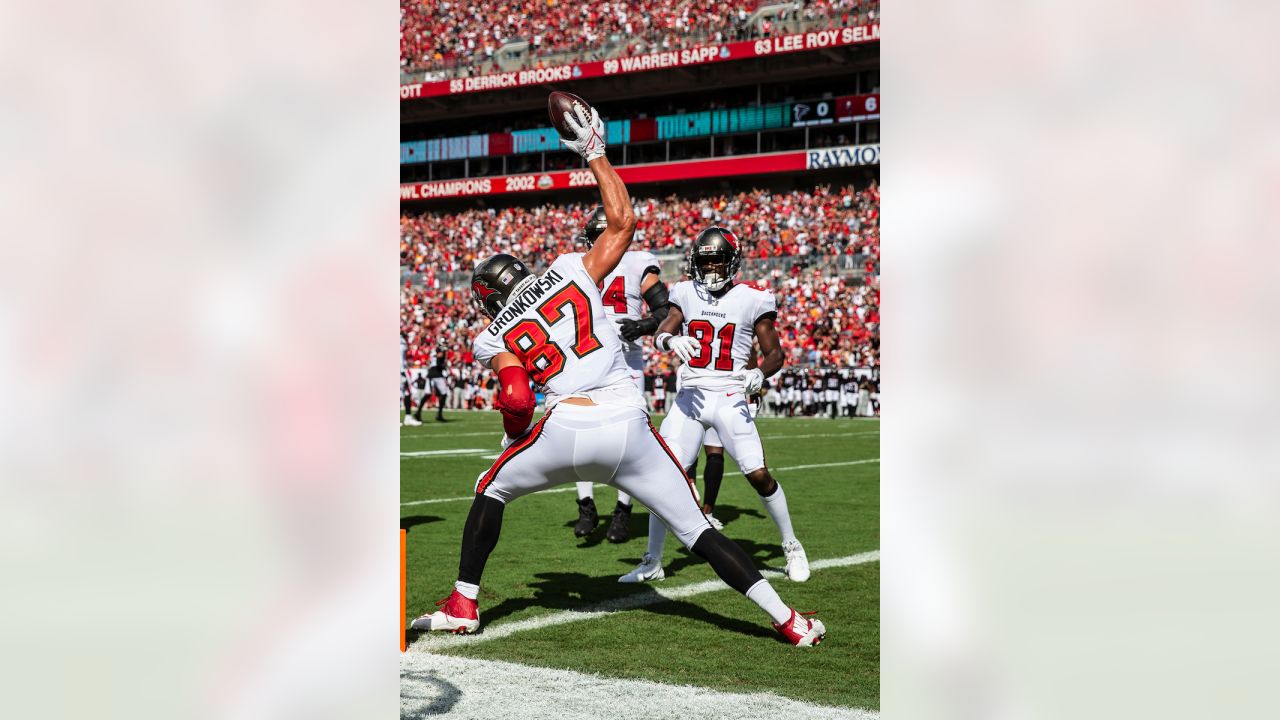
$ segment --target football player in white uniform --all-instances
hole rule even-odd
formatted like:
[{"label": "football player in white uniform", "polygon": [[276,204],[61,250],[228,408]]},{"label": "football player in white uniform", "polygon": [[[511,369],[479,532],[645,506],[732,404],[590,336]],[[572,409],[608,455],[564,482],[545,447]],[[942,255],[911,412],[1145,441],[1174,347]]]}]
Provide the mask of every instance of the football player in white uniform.
[{"label": "football player in white uniform", "polygon": [[[660,432],[685,468],[698,454],[707,428],[715,428],[725,448],[750,482],[780,531],[788,578],[799,583],[808,579],[810,572],[804,550],[793,530],[784,492],[768,471],[755,419],[748,408],[748,398],[758,393],[765,378],[774,375],[782,366],[783,356],[775,328],[776,302],[772,293],[733,282],[741,260],[736,237],[728,229],[712,226],[698,235],[689,253],[689,270],[693,280],[680,282],[671,290],[669,315],[660,326],[655,343],[659,350],[670,350],[687,364],[682,373],[682,386]],[[661,562],[665,533],[660,518],[651,515],[648,551],[637,568],[620,578],[620,582],[641,582],[664,578]],[[760,341],[759,367],[747,368],[754,338]]]},{"label": "football player in white uniform", "polygon": [[[618,331],[624,342],[623,351],[624,358],[642,395],[644,391],[644,348],[640,338],[652,334],[666,316],[668,299],[666,286],[659,280],[660,268],[659,261],[650,251],[628,250],[613,271],[606,276],[600,285],[607,318],[618,325]],[[574,526],[575,537],[587,537],[597,528],[599,515],[594,502],[592,482],[577,482],[579,516]],[[621,490],[605,537],[612,543],[622,543],[630,538],[631,497]],[[596,207],[577,237],[579,243],[590,248],[608,226],[604,207]],[[642,301],[650,309],[650,317],[642,317]]]},{"label": "football player in white uniform", "polygon": [[[604,155],[604,126],[593,109],[589,117],[576,105],[580,123],[570,122],[579,140],[567,143],[587,160],[604,201],[609,225],[589,252],[559,256],[541,276],[534,275],[523,262],[507,254],[494,255],[478,264],[472,276],[472,297],[492,320],[472,343],[476,360],[499,374],[499,404],[505,432],[502,455],[477,480],[476,495],[463,529],[458,578],[452,593],[439,603],[440,609],[413,620],[414,629],[460,633],[474,632],[480,627],[477,599],[483,569],[499,538],[505,505],[518,497],[558,484],[586,480],[608,483],[630,493],[670,526],[691,551],[707,560],[722,580],[758,604],[773,619],[774,627],[796,646],[815,646],[825,634],[824,625],[789,608],[754,566],[746,552],[706,523],[691,483],[649,421],[644,400],[623,357],[620,333],[607,318],[598,284],[613,271],[630,244],[636,223],[625,186]],[[547,412],[530,428],[535,403],[528,383],[530,376],[546,393]]]}]

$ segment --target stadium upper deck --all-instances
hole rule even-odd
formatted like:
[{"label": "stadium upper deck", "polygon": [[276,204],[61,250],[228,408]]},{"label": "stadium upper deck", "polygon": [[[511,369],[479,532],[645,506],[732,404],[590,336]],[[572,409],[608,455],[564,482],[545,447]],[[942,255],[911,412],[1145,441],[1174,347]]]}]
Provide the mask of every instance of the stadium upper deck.
[{"label": "stadium upper deck", "polygon": [[771,2],[767,0],[679,0],[675,2],[648,0],[565,2],[557,0],[482,0],[477,2],[401,0],[401,82],[435,81],[621,57],[635,57],[657,52],[761,38],[809,29],[868,25],[879,21],[879,0],[810,0],[806,2]]}]

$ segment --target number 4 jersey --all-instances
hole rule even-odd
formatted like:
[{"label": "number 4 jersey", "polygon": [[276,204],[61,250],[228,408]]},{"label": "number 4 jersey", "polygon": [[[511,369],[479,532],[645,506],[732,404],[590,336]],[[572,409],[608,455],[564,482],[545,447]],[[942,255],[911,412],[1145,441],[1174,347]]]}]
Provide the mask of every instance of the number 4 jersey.
[{"label": "number 4 jersey", "polygon": [[741,388],[743,382],[730,376],[745,370],[752,349],[755,322],[764,317],[776,318],[776,302],[772,293],[736,283],[718,298],[697,283],[685,280],[675,285],[669,296],[670,304],[679,308],[683,316],[683,332],[700,343],[699,351],[681,371],[682,387],[698,387],[715,390]]},{"label": "number 4 jersey", "polygon": [[572,253],[560,256],[526,291],[510,298],[506,306],[473,341],[473,352],[478,362],[487,366],[498,352],[510,352],[516,355],[535,382],[546,390],[549,408],[565,396],[582,395],[594,390],[624,386],[635,395],[635,386],[621,353],[622,343],[615,325],[607,318],[600,291],[585,268],[580,254]]}]

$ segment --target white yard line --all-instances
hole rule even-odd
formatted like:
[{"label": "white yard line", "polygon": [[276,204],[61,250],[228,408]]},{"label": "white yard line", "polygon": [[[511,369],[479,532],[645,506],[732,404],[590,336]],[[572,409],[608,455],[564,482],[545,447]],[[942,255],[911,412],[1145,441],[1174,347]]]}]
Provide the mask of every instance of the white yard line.
[{"label": "white yard line", "polygon": [[[563,611],[520,621],[499,624],[493,628],[485,627],[480,634],[464,635],[422,633],[409,648],[422,650],[474,644],[502,638],[518,633],[567,623],[597,619],[616,612],[647,606],[670,600],[681,599],[709,592],[730,589],[722,581],[717,579],[668,588],[659,583],[639,585],[638,592],[576,610]],[[818,571],[828,568],[849,566],[879,561],[880,552],[876,550],[844,557],[819,560],[810,564],[811,570]],[[782,572],[767,569],[760,572],[767,578],[776,579],[784,577]],[[483,608],[480,617],[483,623]]]},{"label": "white yard line", "polygon": [[402,654],[400,664],[401,718],[415,718],[440,716],[473,720],[573,720],[678,718],[682,720],[722,720],[727,717],[742,720],[878,720],[880,713],[861,709],[824,706],[781,697],[772,693],[731,693],[685,685],[671,685],[645,680],[624,680],[568,670],[528,666],[507,662],[417,652]]},{"label": "white yard line", "polygon": [[[785,472],[795,470],[876,463],[881,462],[879,458],[828,463],[787,466],[769,469],[773,472]],[[475,499],[473,495],[455,497],[431,499],[406,502],[401,502],[400,507],[470,500]],[[577,487],[563,487],[540,491],[537,494],[573,491]],[[605,487],[607,486],[598,482],[594,487]]]},{"label": "white yard line", "polygon": [[875,463],[881,462],[879,458],[868,459],[827,463],[799,465],[774,468],[769,468],[773,472],[780,472],[803,469],[830,467]]},{"label": "white yard line", "polygon": [[[423,500],[400,503],[401,507],[408,506],[470,500],[474,500],[476,495],[472,494],[467,496]],[[561,493],[564,492],[576,491],[576,484],[570,486],[562,487],[539,491],[537,494]],[[597,488],[608,487],[605,485],[597,482],[593,487]]]},{"label": "white yard line", "polygon": [[483,454],[492,452],[492,448],[459,448],[457,449],[447,449],[424,451],[420,451],[400,452],[400,458],[440,457]]}]

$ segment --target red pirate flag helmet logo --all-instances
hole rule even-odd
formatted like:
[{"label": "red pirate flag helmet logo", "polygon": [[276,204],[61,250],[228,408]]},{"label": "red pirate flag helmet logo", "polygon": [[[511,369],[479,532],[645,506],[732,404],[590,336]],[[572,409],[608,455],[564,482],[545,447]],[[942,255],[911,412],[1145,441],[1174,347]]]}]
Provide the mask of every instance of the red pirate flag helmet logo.
[{"label": "red pirate flag helmet logo", "polygon": [[473,280],[472,287],[473,291],[479,298],[482,302],[498,290],[488,287],[482,279]]}]

